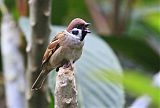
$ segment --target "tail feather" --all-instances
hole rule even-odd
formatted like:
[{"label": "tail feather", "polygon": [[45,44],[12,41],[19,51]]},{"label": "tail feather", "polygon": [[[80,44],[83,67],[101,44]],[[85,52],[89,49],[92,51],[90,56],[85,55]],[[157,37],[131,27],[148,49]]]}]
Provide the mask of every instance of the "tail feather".
[{"label": "tail feather", "polygon": [[41,88],[43,84],[43,83],[45,80],[47,76],[48,72],[45,71],[47,70],[42,70],[40,74],[32,86],[31,90],[32,89],[33,90],[37,90]]}]

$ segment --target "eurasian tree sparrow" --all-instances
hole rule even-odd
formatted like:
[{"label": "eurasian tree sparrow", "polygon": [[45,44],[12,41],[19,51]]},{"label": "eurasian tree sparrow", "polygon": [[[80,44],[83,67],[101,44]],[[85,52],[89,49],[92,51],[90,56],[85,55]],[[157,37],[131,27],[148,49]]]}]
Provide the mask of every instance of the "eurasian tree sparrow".
[{"label": "eurasian tree sparrow", "polygon": [[66,68],[70,66],[72,64],[77,60],[79,59],[82,53],[82,48],[84,44],[84,39],[88,32],[89,34],[90,32],[88,28],[87,28],[90,24],[79,18],[74,18],[76,19],[72,20],[66,29],[66,30],[63,31],[57,34],[49,44],[44,54],[42,61],[42,70],[40,74],[32,86],[33,91],[34,90],[36,90],[40,89],[48,73],[52,70],[56,68],[56,70],[57,72],[62,65],[65,69]]}]

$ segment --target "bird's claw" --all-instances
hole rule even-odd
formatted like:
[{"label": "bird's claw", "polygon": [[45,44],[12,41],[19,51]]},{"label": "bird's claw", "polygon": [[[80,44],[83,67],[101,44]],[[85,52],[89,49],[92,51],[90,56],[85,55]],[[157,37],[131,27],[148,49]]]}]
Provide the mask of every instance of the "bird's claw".
[{"label": "bird's claw", "polygon": [[63,67],[63,68],[67,68],[71,66],[71,64],[72,63],[68,62],[64,64]]}]

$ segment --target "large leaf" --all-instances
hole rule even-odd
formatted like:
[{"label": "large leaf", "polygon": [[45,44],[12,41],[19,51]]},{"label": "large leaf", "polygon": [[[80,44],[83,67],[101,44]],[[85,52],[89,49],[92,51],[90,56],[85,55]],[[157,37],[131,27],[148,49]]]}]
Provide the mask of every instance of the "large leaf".
[{"label": "large leaf", "polygon": [[[112,70],[117,73],[114,74],[122,74],[122,70],[120,65],[115,55],[109,46],[94,34],[93,33],[89,35],[88,35],[85,40],[84,50],[81,58],[76,63],[76,77],[78,88],[79,94],[78,94],[80,102],[80,107],[91,108],[123,108],[124,106],[124,93],[123,88],[120,82],[116,83],[108,82],[109,83],[104,83],[104,82],[100,80],[99,81],[92,79],[95,77],[99,75],[100,76],[104,69],[109,71],[105,71],[108,72]],[[29,23],[25,23],[29,20],[25,18],[21,18],[20,21],[20,26],[25,35],[26,35],[30,34],[29,27]],[[51,89],[53,93],[54,91],[55,77],[56,72],[52,72],[49,76],[49,86]],[[51,40],[57,33],[58,32],[64,30],[64,27],[60,27],[54,26],[52,28],[52,32],[50,38]],[[98,71],[99,74],[94,74]],[[108,78],[103,76],[102,76],[104,78]]]},{"label": "large leaf", "polygon": [[154,6],[153,6],[149,8],[139,8],[134,10],[132,14],[133,14],[132,17],[131,22],[128,27],[127,31],[125,31],[126,35],[131,37],[122,37],[122,39],[114,38],[116,39],[107,39],[108,41],[115,50],[119,51],[138,63],[138,65],[140,65],[155,72],[157,72],[160,68],[160,45],[160,10],[158,10],[158,8]]},{"label": "large leaf", "polygon": [[[140,96],[144,95],[149,97],[153,104],[159,106],[159,102],[160,102],[159,98],[160,92],[160,88],[158,86],[159,81],[158,83],[159,77],[157,73],[155,76],[154,81],[151,81],[151,78],[148,76],[150,75],[142,74],[144,72],[129,70],[125,70],[124,72],[124,76],[122,77],[118,75],[117,75],[112,72],[111,73],[107,72],[104,69],[104,71],[100,77],[96,77],[95,80],[101,80],[107,82],[108,82],[108,78],[109,79],[113,82],[118,82],[123,79],[123,83],[128,93],[132,94],[132,96],[137,97],[135,96]],[[142,102],[140,105],[140,103],[138,104],[143,108],[149,108],[147,107],[142,107],[143,106]],[[107,80],[103,78],[102,76],[106,76],[107,78]],[[157,107],[149,107],[152,108],[159,108]],[[98,74],[98,73],[99,72],[95,73]],[[147,100],[148,105],[149,104]],[[157,76],[157,80],[156,78]],[[134,108],[136,108],[135,106]],[[139,106],[138,108],[140,108]]]},{"label": "large leaf", "polygon": [[149,69],[150,71],[157,72],[160,68],[160,57],[158,53],[148,44],[145,40],[131,37],[120,37],[122,38],[114,37],[104,37],[107,42],[111,45],[113,49],[129,58],[136,63],[142,67],[147,70]]},{"label": "large leaf", "polygon": [[160,12],[153,12],[151,13],[147,13],[149,14],[145,15],[141,21],[143,25],[144,25],[146,29],[153,33],[160,39]]},{"label": "large leaf", "polygon": [[131,22],[128,28],[128,31],[125,32],[136,35],[137,34],[142,33],[143,36],[150,35],[158,37],[160,37],[160,28],[159,30],[160,24],[160,9],[159,11],[158,7],[152,7],[148,8],[144,8],[142,9],[140,8],[133,10]]}]

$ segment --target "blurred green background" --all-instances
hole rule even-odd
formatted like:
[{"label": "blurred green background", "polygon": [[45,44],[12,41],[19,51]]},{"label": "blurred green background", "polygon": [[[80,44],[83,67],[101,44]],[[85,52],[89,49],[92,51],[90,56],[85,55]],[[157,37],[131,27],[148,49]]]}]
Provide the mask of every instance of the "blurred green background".
[{"label": "blurred green background", "polygon": [[[160,0],[52,0],[51,24],[55,26],[66,26],[70,21],[76,17],[79,17],[86,20],[88,22],[92,23],[91,29],[96,38],[91,41],[87,43],[94,46],[94,47],[87,45],[90,47],[85,47],[86,51],[87,52],[83,54],[85,59],[79,62],[79,66],[80,65],[84,64],[86,59],[89,59],[90,61],[85,68],[77,66],[78,70],[82,71],[88,70],[93,71],[93,68],[99,64],[104,68],[110,68],[110,64],[114,71],[121,71],[121,74],[124,75],[124,89],[113,88],[110,92],[108,88],[104,88],[104,84],[101,90],[94,91],[90,98],[96,97],[102,101],[98,104],[104,104],[99,108],[114,108],[116,107],[111,107],[117,95],[113,93],[123,94],[123,96],[119,96],[120,100],[125,97],[124,103],[126,107],[130,106],[134,101],[137,97],[144,95],[149,95],[152,100],[151,104],[147,108],[159,108],[160,98],[160,89],[152,84],[152,80],[154,75],[160,71]],[[4,2],[12,16],[22,30],[24,32],[25,27],[30,25],[25,25],[23,17],[29,18],[29,8],[27,0],[4,0]],[[95,80],[100,79],[104,82],[110,78],[104,77],[107,72],[104,72],[107,70],[102,70],[101,73],[100,78],[90,78]],[[113,90],[118,90],[112,93],[111,98],[113,97],[113,101],[104,95],[100,95],[98,92],[103,92],[108,94]],[[2,73],[2,62],[0,68],[1,70],[0,83],[2,87],[2,92],[4,92],[3,87],[4,83]],[[90,101],[81,98],[80,105],[89,108],[93,108],[83,101]],[[0,93],[0,108],[4,103],[4,93]],[[112,53],[103,53],[101,43],[108,45],[103,49],[112,49],[110,50],[105,50]],[[95,67],[95,73],[79,74],[79,76],[83,75],[87,75],[94,74],[93,76],[97,76],[99,69],[97,72]],[[95,89],[93,83],[90,88],[85,86],[88,91]],[[115,64],[109,61],[113,58],[116,59]],[[81,86],[83,86],[83,81],[82,83],[78,76],[77,76]],[[105,100],[110,100],[112,101],[105,105]],[[116,76],[118,72],[113,73],[110,77]],[[95,52],[88,50],[88,48],[93,48]],[[89,82],[88,77],[83,79]],[[100,42],[96,42],[97,38],[100,39]],[[97,96],[94,96],[94,93],[97,92]],[[51,103],[51,107],[53,107],[54,103]],[[57,32],[58,31],[63,29],[58,28]],[[82,98],[84,91],[82,89]],[[1,13],[0,18],[2,20],[2,15]],[[118,89],[121,92],[125,93],[119,93]],[[99,60],[100,63],[95,62]],[[117,106],[122,103],[121,101]],[[56,31],[53,31],[53,35]],[[21,33],[26,35],[27,33]],[[95,50],[99,48],[101,50]],[[111,84],[113,86],[117,85]],[[107,107],[108,104],[110,107]],[[91,52],[91,56],[89,55]],[[114,79],[118,79],[117,77]],[[96,85],[99,86],[99,84]]]}]

